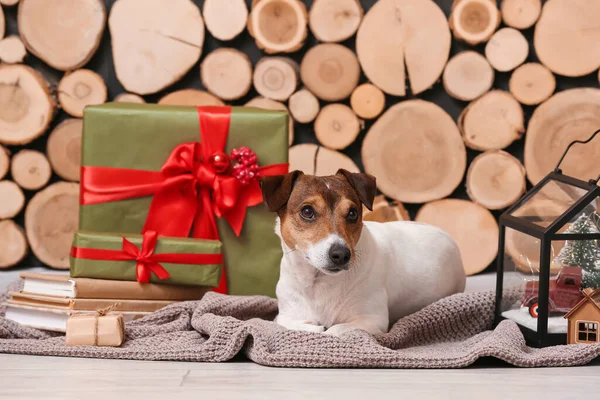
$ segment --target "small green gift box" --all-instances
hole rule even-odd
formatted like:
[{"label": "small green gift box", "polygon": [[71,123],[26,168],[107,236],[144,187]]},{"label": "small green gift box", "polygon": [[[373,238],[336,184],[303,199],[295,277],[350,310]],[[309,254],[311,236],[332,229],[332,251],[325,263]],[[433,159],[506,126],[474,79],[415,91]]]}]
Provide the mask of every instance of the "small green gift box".
[{"label": "small green gift box", "polygon": [[75,234],[70,261],[72,277],[123,280],[181,285],[216,287],[219,283],[222,266],[221,241],[184,238],[160,237],[154,232],[148,232],[143,235],[129,234],[122,235],[116,234],[79,231]]},{"label": "small green gift box", "polygon": [[[86,108],[84,114],[82,154],[80,230],[111,233],[121,232],[138,234],[151,229],[164,236],[221,240],[223,244],[224,274],[217,291],[237,295],[260,295],[274,296],[282,253],[279,237],[274,234],[275,214],[268,212],[262,203],[259,181],[260,176],[283,174],[288,170],[288,115],[284,112],[241,107],[191,107],[144,104],[111,103]],[[110,279],[102,270],[94,277]]]}]

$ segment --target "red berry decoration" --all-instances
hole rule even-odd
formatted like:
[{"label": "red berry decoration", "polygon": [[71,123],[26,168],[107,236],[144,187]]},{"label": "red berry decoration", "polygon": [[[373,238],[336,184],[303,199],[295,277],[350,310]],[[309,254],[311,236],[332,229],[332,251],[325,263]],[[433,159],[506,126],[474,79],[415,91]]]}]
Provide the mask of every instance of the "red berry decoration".
[{"label": "red berry decoration", "polygon": [[258,157],[251,149],[244,147],[232,150],[231,157],[236,163],[233,167],[233,176],[237,178],[242,185],[247,185],[255,178],[258,176]]},{"label": "red berry decoration", "polygon": [[212,167],[218,174],[222,174],[226,172],[229,168],[230,164],[230,159],[228,155],[222,152],[218,152],[211,155],[209,159],[209,162]]}]

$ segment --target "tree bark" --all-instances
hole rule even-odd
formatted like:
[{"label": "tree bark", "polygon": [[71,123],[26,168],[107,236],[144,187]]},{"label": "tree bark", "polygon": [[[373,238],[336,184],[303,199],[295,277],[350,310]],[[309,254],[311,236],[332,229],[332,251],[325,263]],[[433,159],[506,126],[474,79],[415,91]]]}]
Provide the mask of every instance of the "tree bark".
[{"label": "tree bark", "polygon": [[441,75],[450,53],[451,37],[446,17],[440,8],[432,1],[410,0],[381,0],[376,2],[363,19],[358,31],[356,41],[356,52],[363,70],[368,80],[388,94],[402,96],[406,95],[406,68],[413,95],[417,95],[433,86]]},{"label": "tree bark", "polygon": [[79,185],[74,183],[59,182],[51,185],[36,194],[29,203],[25,212],[25,224],[27,237],[33,252],[40,261],[53,268],[62,269],[69,269],[69,255],[74,234],[78,226]]},{"label": "tree bark", "polygon": [[358,0],[316,0],[311,7],[309,14],[309,26],[311,31],[320,42],[341,42],[353,36],[357,31],[363,16],[363,10]]},{"label": "tree bark", "polygon": [[289,53],[297,51],[302,47],[307,36],[307,13],[305,5],[301,2],[297,0],[254,0],[248,22],[248,28],[249,32],[254,38],[258,47],[269,54],[280,53]]},{"label": "tree bark", "polygon": [[89,105],[96,105],[105,103],[107,99],[107,89],[102,77],[93,71],[85,69],[82,69],[71,72],[67,72],[58,85],[58,99],[64,111],[73,117],[82,118],[84,108]]},{"label": "tree bark", "polygon": [[468,170],[466,184],[468,196],[475,202],[491,210],[498,210],[503,209],[515,203],[525,193],[526,187],[525,170],[520,161],[508,153],[500,150],[491,150],[483,153],[477,156],[471,163]]},{"label": "tree bark", "polygon": [[47,158],[43,153],[33,150],[24,149],[20,151],[12,157],[11,164],[11,171],[12,177],[16,183],[24,189],[29,190],[38,190],[45,186],[50,180],[52,174],[52,170]]},{"label": "tree bark", "polygon": [[220,48],[208,54],[200,66],[200,74],[203,85],[213,94],[223,100],[236,100],[246,95],[250,90],[252,83],[252,65],[247,55],[233,48]]},{"label": "tree bark", "polygon": [[3,199],[0,203],[0,220],[14,218],[23,209],[25,202],[25,197],[20,187],[12,181],[4,180],[0,182],[0,199]]},{"label": "tree bark", "polygon": [[102,0],[80,0],[75,8],[70,0],[22,0],[18,10],[18,25],[21,38],[29,51],[55,69],[66,71],[74,70],[86,64],[96,51],[100,43],[106,22],[106,10]]},{"label": "tree bark", "polygon": [[492,88],[494,81],[494,70],[485,58],[480,54],[474,51],[464,51],[451,58],[444,71],[443,78],[443,84],[446,91],[452,97],[462,101],[471,101],[481,96]]},{"label": "tree bark", "polygon": [[207,30],[218,40],[228,41],[233,39],[243,32],[247,24],[248,18],[248,9],[244,0],[205,0],[202,14],[203,14]]},{"label": "tree bark", "polygon": [[485,48],[486,57],[491,65],[497,70],[501,72],[511,71],[523,63],[527,58],[529,51],[529,45],[522,33],[515,29],[511,28],[503,28],[496,32],[489,41]]},{"label": "tree bark", "polygon": [[66,119],[53,130],[48,139],[46,152],[50,163],[55,173],[62,178],[69,181],[80,181],[81,148],[83,123],[81,119]]},{"label": "tree bark", "polygon": [[109,18],[109,25],[115,70],[118,79],[127,91],[141,95],[156,93],[176,82],[186,74],[198,61],[202,52],[204,37],[204,23],[198,7],[190,0],[181,1],[163,0],[120,0],[112,6]]},{"label": "tree bark", "polygon": [[17,265],[18,263],[24,259],[28,251],[28,244],[23,229],[11,220],[2,220],[0,223],[0,268],[6,268]]},{"label": "tree bark", "polygon": [[301,89],[292,95],[289,99],[288,105],[291,114],[295,121],[304,124],[314,121],[320,110],[319,100],[307,89]]},{"label": "tree bark", "polygon": [[259,60],[255,67],[253,77],[253,81],[255,89],[261,96],[278,101],[286,101],[295,91],[298,83],[299,65],[294,61],[286,57],[266,57]]},{"label": "tree bark", "polygon": [[22,63],[26,55],[26,50],[24,44],[18,36],[13,35],[5,38],[0,41],[0,61],[7,64],[15,64]]},{"label": "tree bark", "polygon": [[397,104],[388,109],[375,123],[368,132],[362,144],[362,160],[366,172],[377,177],[377,185],[380,191],[389,197],[405,203],[421,203],[446,197],[452,193],[461,182],[466,168],[466,150],[458,129],[450,116],[437,105],[421,100],[409,100]]},{"label": "tree bark", "polygon": [[361,122],[351,108],[343,104],[336,103],[325,106],[320,112],[316,119],[314,126],[315,135],[321,144],[328,148],[336,150],[343,150],[355,141],[361,129]]},{"label": "tree bark", "polygon": [[348,98],[356,87],[360,77],[360,66],[357,57],[351,50],[344,46],[332,43],[320,44],[308,50],[303,59],[300,68],[300,72],[302,81],[307,88],[320,99],[333,102],[342,100]]},{"label": "tree bark", "polygon": [[49,84],[38,72],[25,65],[18,64],[14,65],[0,65],[0,143],[12,145],[22,145],[30,142],[43,134],[49,125],[53,117],[56,104],[49,91]]},{"label": "tree bark", "polygon": [[469,201],[457,199],[445,199],[426,204],[420,209],[416,217],[415,221],[439,227],[449,234],[458,246],[466,275],[474,275],[486,269],[495,259],[497,255],[499,230],[497,222],[491,212],[479,205]]},{"label": "tree bark", "polygon": [[379,116],[383,111],[385,107],[385,94],[378,88],[376,86],[369,83],[365,83],[357,87],[353,92],[350,99],[350,103],[353,110],[357,115],[359,117],[365,119],[373,119]]},{"label": "tree bark", "polygon": [[537,63],[527,63],[517,68],[513,73],[509,82],[509,89],[513,96],[521,103],[525,105],[537,105],[543,102],[552,96],[556,87],[556,80],[551,71],[542,65]]},{"label": "tree bark", "polygon": [[520,139],[525,132],[523,111],[520,105],[510,93],[499,90],[492,90],[470,104],[463,110],[458,119],[458,125],[466,145],[472,149],[481,151],[505,149],[514,141]]}]

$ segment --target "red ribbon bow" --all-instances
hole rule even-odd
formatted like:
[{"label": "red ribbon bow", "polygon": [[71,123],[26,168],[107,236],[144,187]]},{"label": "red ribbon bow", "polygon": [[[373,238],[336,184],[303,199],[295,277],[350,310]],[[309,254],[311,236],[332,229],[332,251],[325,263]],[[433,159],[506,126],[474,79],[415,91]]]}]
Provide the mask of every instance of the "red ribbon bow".
[{"label": "red ribbon bow", "polygon": [[[231,113],[231,107],[198,107],[201,141],[181,144],[174,149],[159,172],[119,168],[83,166],[81,172],[81,192],[80,201],[81,205],[109,202],[153,195],[147,218],[142,232],[155,231],[165,236],[188,237],[191,231],[193,237],[218,240],[219,236],[215,217],[225,218],[238,236],[241,232],[247,208],[261,203],[263,199],[258,179],[253,179],[244,185],[229,171],[218,171],[211,163],[211,156],[223,154],[228,136]],[[258,167],[257,176],[281,175],[288,172],[288,163]],[[225,273],[225,269],[219,286],[215,291],[227,293]]]},{"label": "red ribbon bow", "polygon": [[125,261],[136,260],[136,280],[141,283],[146,283],[150,281],[151,275],[153,272],[160,280],[170,278],[169,272],[159,263],[164,262],[178,264],[221,264],[223,259],[222,254],[202,254],[172,253],[154,254],[158,236],[157,232],[153,231],[146,231],[143,235],[142,248],[141,250],[123,236],[122,250],[113,250],[72,247],[70,255],[75,258],[96,260]]}]

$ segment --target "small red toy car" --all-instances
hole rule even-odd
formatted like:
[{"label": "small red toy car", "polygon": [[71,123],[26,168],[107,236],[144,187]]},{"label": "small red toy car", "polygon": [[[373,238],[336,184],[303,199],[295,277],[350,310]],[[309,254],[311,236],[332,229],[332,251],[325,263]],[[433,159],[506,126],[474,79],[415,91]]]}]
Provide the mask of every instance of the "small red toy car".
[{"label": "small red toy car", "polygon": [[[556,312],[567,312],[581,300],[583,296],[580,291],[580,287],[582,279],[582,267],[573,267],[563,266],[560,270],[556,278],[550,280],[549,291],[549,313]],[[523,307],[528,307],[530,315],[535,318],[538,318],[538,311],[539,281],[528,281],[526,285],[524,298],[522,304]]]}]

